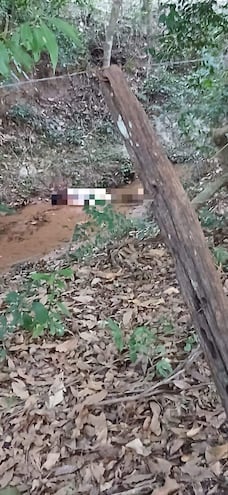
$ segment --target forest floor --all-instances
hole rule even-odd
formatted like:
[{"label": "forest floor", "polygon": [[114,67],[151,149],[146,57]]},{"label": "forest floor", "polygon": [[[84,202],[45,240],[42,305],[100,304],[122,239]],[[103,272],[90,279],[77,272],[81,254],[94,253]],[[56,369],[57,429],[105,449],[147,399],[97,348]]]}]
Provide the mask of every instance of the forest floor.
[{"label": "forest floor", "polygon": [[[227,422],[207,366],[200,351],[188,311],[179,290],[172,260],[165,247],[156,238],[142,241],[130,238],[84,263],[70,263],[72,275],[61,295],[60,303],[65,303],[70,313],[65,319],[64,337],[50,336],[35,338],[21,329],[7,338],[4,344],[6,356],[1,366],[1,392],[0,405],[1,431],[0,450],[1,454],[0,487],[17,486],[15,493],[54,494],[142,494],[167,495],[175,493],[186,495],[210,494],[227,495],[228,460]],[[5,291],[18,289],[32,271],[56,273],[69,262],[49,260],[47,265],[43,263],[17,270],[5,279]],[[39,289],[39,301],[45,302],[48,291],[44,286]],[[221,273],[224,290],[228,294],[227,277]],[[2,294],[1,313],[5,309],[4,294]],[[30,301],[38,297],[30,295]]]},{"label": "forest floor", "polygon": [[[0,488],[12,487],[10,492],[0,490],[0,494],[68,495],[72,494],[105,495],[226,495],[228,491],[228,461],[227,422],[207,366],[202,355],[189,313],[180,293],[172,260],[159,235],[139,237],[129,232],[122,240],[111,241],[89,257],[80,260],[64,255],[43,257],[39,260],[24,262],[1,276],[0,315],[0,331],[16,322],[17,331],[8,334],[3,342],[0,372]],[[96,84],[91,94],[91,79],[84,74],[79,88],[71,81],[68,86],[49,87],[30,93],[4,95],[8,114],[2,120],[1,137],[1,200],[14,207],[47,200],[52,190],[63,185],[116,187],[131,181],[132,165],[113,132]],[[33,303],[47,304],[53,294],[56,303],[68,308],[63,317],[64,333],[60,336],[56,331],[33,334],[18,323],[20,314],[31,316]],[[227,246],[227,230],[217,226],[212,233],[208,224],[204,228],[210,247]],[[26,286],[33,272],[55,274],[57,285],[43,281],[36,286]],[[226,195],[222,190],[207,206],[215,213],[222,215],[226,209]],[[224,290],[228,296],[227,272],[222,262],[217,262]],[[193,184],[185,166],[189,196],[203,186],[198,180]],[[217,172],[203,159],[206,169],[204,181]],[[58,285],[58,273],[67,268],[63,285]],[[41,228],[37,217],[35,227]]]}]

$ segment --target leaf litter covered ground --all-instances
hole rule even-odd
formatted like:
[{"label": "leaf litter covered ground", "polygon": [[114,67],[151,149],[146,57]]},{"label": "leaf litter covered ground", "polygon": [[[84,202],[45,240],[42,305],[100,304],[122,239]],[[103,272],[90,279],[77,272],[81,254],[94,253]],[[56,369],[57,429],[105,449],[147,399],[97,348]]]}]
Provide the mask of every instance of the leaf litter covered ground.
[{"label": "leaf litter covered ground", "polygon": [[[156,240],[139,241],[131,240],[104,252],[103,256],[91,259],[90,264],[73,264],[74,276],[62,298],[73,316],[67,322],[67,331],[62,339],[47,337],[33,340],[28,333],[17,333],[6,340],[7,357],[1,368],[0,431],[0,487],[14,486],[22,493],[66,495],[70,494],[139,495],[143,494],[164,495],[176,494],[185,495],[224,495],[228,493],[228,447],[225,414],[218,398],[207,366],[197,345],[186,351],[186,344],[193,331],[189,315],[178,288],[172,261],[165,248]],[[158,358],[152,345],[147,355],[132,363],[127,350],[117,352],[110,330],[103,322],[110,318],[119,323],[126,339],[136,327],[146,326],[156,333],[156,346],[162,346],[173,370],[172,375],[165,379],[155,373]],[[19,272],[10,283],[16,287],[22,278]],[[224,291],[228,292],[227,282],[223,276]],[[52,268],[58,268],[59,262],[55,261]]]}]

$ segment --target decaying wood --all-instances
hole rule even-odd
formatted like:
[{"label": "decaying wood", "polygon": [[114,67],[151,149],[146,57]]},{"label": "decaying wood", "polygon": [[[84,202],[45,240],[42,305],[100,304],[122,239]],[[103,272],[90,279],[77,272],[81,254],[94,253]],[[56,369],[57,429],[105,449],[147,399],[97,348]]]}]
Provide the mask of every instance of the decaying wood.
[{"label": "decaying wood", "polygon": [[205,189],[201,192],[192,200],[192,204],[197,211],[201,207],[208,201],[210,200],[213,195],[223,187],[228,185],[228,125],[224,126],[225,127],[214,129],[212,132],[212,137],[215,144],[219,149],[215,156],[217,156],[220,162],[223,172],[222,174],[213,181],[206,184]]},{"label": "decaying wood", "polygon": [[196,210],[197,210],[201,207],[218,191],[223,187],[227,185],[228,185],[228,173],[227,173],[218,177],[213,181],[208,183],[204,189],[205,190],[201,191],[195,198],[194,197],[191,203],[195,209]]},{"label": "decaying wood", "polygon": [[175,261],[177,277],[184,297],[189,308],[216,385],[228,418],[228,304],[217,272],[196,214],[172,166],[163,150],[147,116],[141,105],[130,89],[120,68],[112,65],[110,68],[102,70],[99,75],[103,93],[115,123],[135,164],[137,172],[147,195],[153,199],[154,213],[166,243],[170,250]]},{"label": "decaying wood", "polygon": [[219,150],[217,154],[222,166],[225,173],[228,172],[228,124],[220,128],[213,129],[212,133],[212,137],[216,146],[220,149]]}]

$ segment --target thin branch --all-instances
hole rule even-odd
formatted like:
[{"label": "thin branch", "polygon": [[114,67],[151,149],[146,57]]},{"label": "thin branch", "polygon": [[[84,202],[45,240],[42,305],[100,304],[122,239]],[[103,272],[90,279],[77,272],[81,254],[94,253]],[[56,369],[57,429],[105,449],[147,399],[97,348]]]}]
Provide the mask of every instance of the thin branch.
[{"label": "thin branch", "polygon": [[160,389],[166,385],[170,384],[170,383],[181,375],[182,375],[185,370],[191,366],[191,364],[203,353],[199,345],[196,350],[192,351],[192,352],[184,362],[179,364],[170,376],[164,379],[145,390],[137,394],[137,393],[130,395],[125,395],[121,397],[110,397],[110,399],[106,399],[102,401],[98,404],[96,404],[96,407],[101,407],[105,405],[113,405],[119,403],[133,402],[146,399],[161,393]]}]

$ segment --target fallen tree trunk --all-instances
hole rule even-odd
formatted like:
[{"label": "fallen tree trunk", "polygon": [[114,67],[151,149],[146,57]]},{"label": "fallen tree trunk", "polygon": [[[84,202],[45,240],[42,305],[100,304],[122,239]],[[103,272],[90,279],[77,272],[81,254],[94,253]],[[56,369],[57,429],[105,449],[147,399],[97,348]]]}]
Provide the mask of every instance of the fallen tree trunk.
[{"label": "fallen tree trunk", "polygon": [[223,187],[228,184],[228,173],[227,173],[220,176],[215,180],[214,181],[209,183],[202,192],[201,192],[194,198],[193,199],[191,203],[195,209],[196,210],[197,210],[202,206],[208,201],[209,201],[212,196]]},{"label": "fallen tree trunk", "polygon": [[190,311],[204,351],[228,418],[228,304],[221,283],[196,214],[170,162],[162,149],[157,136],[151,125],[147,116],[141,105],[130,89],[121,70],[116,65],[103,70],[99,74],[102,90],[114,121],[134,162],[145,192],[153,201],[154,214],[166,243],[171,252],[175,262],[177,277],[184,297]]}]

